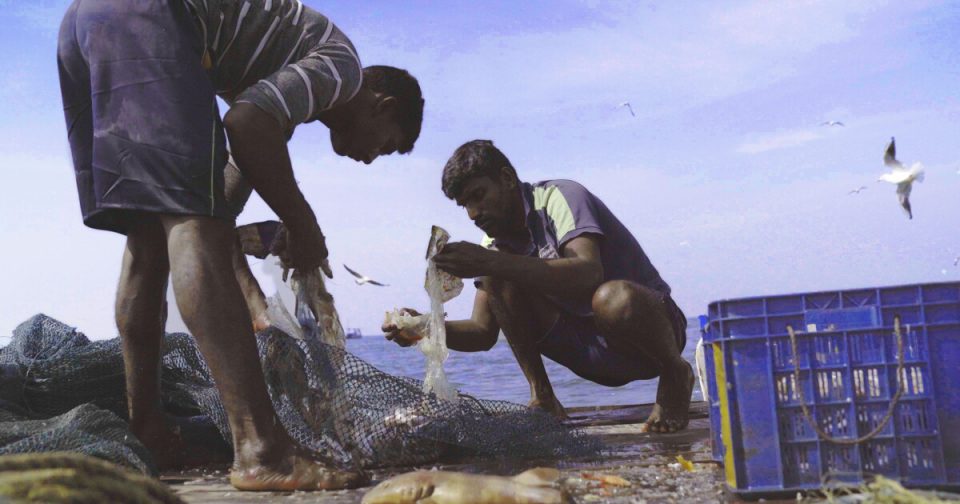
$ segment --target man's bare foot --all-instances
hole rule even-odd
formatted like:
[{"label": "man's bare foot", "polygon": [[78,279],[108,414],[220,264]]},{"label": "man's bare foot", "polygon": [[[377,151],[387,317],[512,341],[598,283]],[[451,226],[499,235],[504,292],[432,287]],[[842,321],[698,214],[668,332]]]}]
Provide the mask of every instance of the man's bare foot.
[{"label": "man's bare foot", "polygon": [[302,451],[295,451],[290,455],[284,458],[279,463],[270,465],[262,464],[253,464],[247,465],[235,462],[230,474],[230,483],[239,490],[248,491],[304,491],[349,489],[363,486],[369,483],[369,476],[362,472],[337,469],[322,462]]},{"label": "man's bare foot", "polygon": [[666,433],[675,432],[686,428],[689,420],[689,410],[694,382],[694,375],[691,365],[685,361],[681,362],[674,369],[661,373],[657,394],[657,401],[650,415],[644,424],[644,432]]},{"label": "man's bare foot", "polygon": [[532,398],[528,404],[528,407],[545,411],[552,414],[561,420],[565,420],[567,416],[562,405],[556,397],[548,399]]}]

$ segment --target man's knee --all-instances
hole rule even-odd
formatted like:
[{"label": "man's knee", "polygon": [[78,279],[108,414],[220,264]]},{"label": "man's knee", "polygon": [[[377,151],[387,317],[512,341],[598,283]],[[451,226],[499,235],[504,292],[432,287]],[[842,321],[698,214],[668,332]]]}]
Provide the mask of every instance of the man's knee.
[{"label": "man's knee", "polygon": [[128,226],[127,231],[126,250],[124,258],[124,266],[129,272],[138,276],[156,274],[166,275],[168,266],[167,244],[164,230],[159,220],[147,215]]},{"label": "man's knee", "polygon": [[633,282],[622,280],[612,280],[601,285],[594,294],[592,301],[592,306],[595,317],[601,326],[616,327],[626,324],[631,324],[640,320],[655,317],[659,314],[659,297],[657,292]]}]

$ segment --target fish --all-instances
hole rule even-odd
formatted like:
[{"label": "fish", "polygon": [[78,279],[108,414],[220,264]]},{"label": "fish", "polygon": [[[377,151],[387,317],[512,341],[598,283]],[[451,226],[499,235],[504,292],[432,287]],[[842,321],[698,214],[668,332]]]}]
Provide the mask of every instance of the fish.
[{"label": "fish", "polygon": [[566,504],[570,502],[569,497],[556,486],[560,475],[558,470],[551,468],[535,468],[512,477],[483,475],[442,471],[419,471],[403,474],[387,480],[377,485],[363,497],[361,504]]}]

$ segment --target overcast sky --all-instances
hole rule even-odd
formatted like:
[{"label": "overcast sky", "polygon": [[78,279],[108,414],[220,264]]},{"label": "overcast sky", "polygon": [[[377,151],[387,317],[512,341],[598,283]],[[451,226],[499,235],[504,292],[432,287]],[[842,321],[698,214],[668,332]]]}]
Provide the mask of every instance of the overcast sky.
[{"label": "overcast sky", "polygon": [[[443,226],[457,239],[478,241],[481,234],[440,191],[441,166],[460,143],[477,138],[491,139],[507,154],[525,181],[570,177],[599,195],[635,234],[689,316],[705,313],[708,301],[730,297],[960,279],[954,260],[960,253],[960,141],[960,2],[692,2],[513,1],[343,1],[305,2],[329,16],[354,42],[364,63],[403,66],[419,78],[427,102],[422,136],[412,154],[381,159],[369,166],[334,156],[321,123],[301,126],[290,144],[296,175],[326,234],[336,277],[330,285],[345,325],[375,332],[385,311],[399,306],[427,307],[423,256],[431,224]],[[8,335],[18,323],[41,311],[98,338],[114,337],[113,301],[123,245],[122,236],[83,227],[67,144],[55,61],[56,33],[67,1],[0,0],[0,163],[6,175],[0,187],[1,264],[0,335]],[[900,161],[924,163],[928,179],[913,190],[914,221],[905,218],[891,185],[874,182],[883,171],[882,154],[891,136],[896,136]],[[391,285],[387,288],[353,285],[342,263]],[[473,290],[469,288],[447,308],[452,317],[468,316]],[[238,223],[271,218],[265,205],[255,198]],[[266,262],[253,264],[268,293],[278,289]],[[851,197],[846,192],[862,184],[870,189]],[[827,120],[843,121],[845,127],[819,126]],[[616,104],[629,100],[637,117]],[[175,315],[167,329],[183,329]]]}]

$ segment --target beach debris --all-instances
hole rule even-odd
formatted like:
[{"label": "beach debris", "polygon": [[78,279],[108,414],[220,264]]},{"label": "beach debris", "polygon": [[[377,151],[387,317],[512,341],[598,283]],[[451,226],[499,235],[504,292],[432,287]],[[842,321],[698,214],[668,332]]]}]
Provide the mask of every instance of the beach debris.
[{"label": "beach debris", "polygon": [[826,496],[826,500],[821,502],[844,504],[872,503],[909,504],[936,504],[952,502],[957,502],[960,498],[958,494],[939,491],[927,491],[906,489],[897,481],[878,475],[868,483],[863,483],[859,487],[835,489],[829,484],[823,484],[822,492]]},{"label": "beach debris", "polygon": [[890,168],[891,172],[882,174],[878,180],[895,184],[897,185],[897,193],[900,204],[911,220],[912,218],[912,211],[911,204],[909,199],[914,182],[922,182],[924,179],[924,170],[921,163],[914,163],[908,170],[896,157],[895,140],[892,136],[890,142],[885,152],[884,159],[884,164]]},{"label": "beach debris", "polygon": [[837,121],[830,120],[820,123],[820,126],[825,126],[832,127],[836,126],[843,127],[845,126],[843,122]]},{"label": "beach debris", "polygon": [[598,481],[603,486],[627,487],[631,486],[631,482],[619,476],[610,474],[587,473],[581,473],[582,478],[586,480]]},{"label": "beach debris", "polygon": [[680,467],[689,472],[695,472],[696,470],[693,462],[678,454],[676,457],[677,462],[679,463]]},{"label": "beach debris", "polygon": [[633,117],[636,117],[631,105],[629,101],[624,101],[617,105],[617,108],[626,108]]},{"label": "beach debris", "polygon": [[445,316],[443,304],[458,296],[464,287],[461,279],[437,268],[432,259],[450,239],[449,233],[438,226],[432,226],[426,256],[428,264],[425,281],[425,288],[430,298],[431,308],[428,318],[426,336],[420,340],[418,347],[426,357],[427,367],[424,382],[424,392],[435,394],[438,398],[449,401],[456,401],[459,392],[449,383],[442,365],[449,355],[446,343]]},{"label": "beach debris", "polygon": [[513,477],[482,475],[443,471],[419,471],[403,474],[387,480],[377,485],[362,498],[362,504],[559,504],[567,502],[565,494],[557,487],[560,475],[555,468],[534,468]]},{"label": "beach debris", "polygon": [[380,282],[376,281],[365,275],[361,274],[350,268],[344,264],[344,268],[352,275],[356,278],[354,280],[357,285],[371,284],[377,286],[386,287],[390,285],[384,284]]},{"label": "beach debris", "polygon": [[860,194],[863,190],[867,190],[869,188],[866,186],[862,186],[862,185],[857,188],[853,189],[848,192],[848,195]]}]

